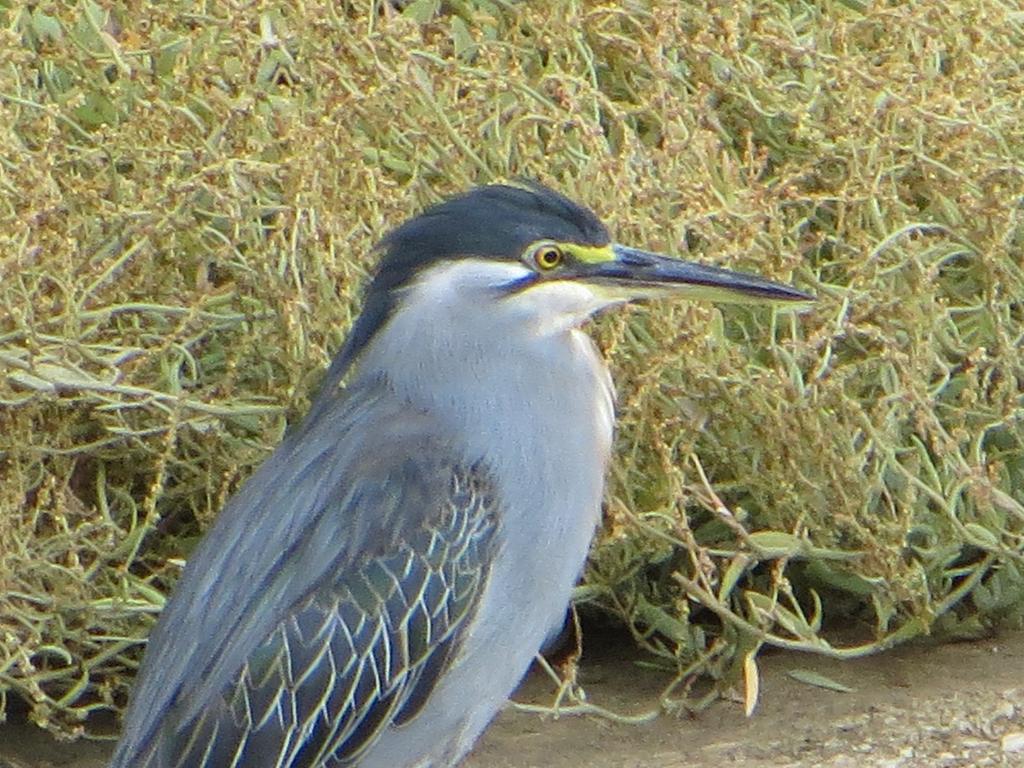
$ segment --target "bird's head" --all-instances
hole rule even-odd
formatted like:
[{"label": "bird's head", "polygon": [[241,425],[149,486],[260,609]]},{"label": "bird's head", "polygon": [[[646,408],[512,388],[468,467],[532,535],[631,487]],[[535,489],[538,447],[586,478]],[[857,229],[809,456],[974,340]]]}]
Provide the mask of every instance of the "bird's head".
[{"label": "bird's head", "polygon": [[392,231],[380,242],[381,261],[366,294],[363,310],[332,373],[339,376],[406,301],[454,301],[490,313],[511,313],[509,318],[541,333],[571,328],[605,307],[645,299],[675,296],[724,302],[799,304],[813,300],[806,292],[759,277],[668,257],[613,242],[605,226],[592,211],[546,187],[532,183],[521,186],[495,185],[480,187],[436,205]]}]

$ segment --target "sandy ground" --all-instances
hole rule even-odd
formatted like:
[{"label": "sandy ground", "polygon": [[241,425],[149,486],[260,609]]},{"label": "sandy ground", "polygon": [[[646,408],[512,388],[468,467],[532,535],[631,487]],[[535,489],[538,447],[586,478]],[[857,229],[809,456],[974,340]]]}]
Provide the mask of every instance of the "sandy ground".
[{"label": "sandy ground", "polygon": [[[982,641],[943,646],[916,645],[871,658],[842,663],[811,656],[775,653],[761,659],[762,679],[760,703],[752,718],[744,718],[741,705],[723,701],[695,718],[662,717],[642,726],[621,725],[589,716],[548,718],[509,709],[497,719],[466,768],[684,768],[756,767],[929,768],[1024,766],[1024,633],[1013,633]],[[665,679],[635,664],[631,651],[617,643],[589,652],[580,676],[591,701],[624,713],[649,709]],[[101,768],[111,745],[100,743],[56,744],[30,725],[10,723],[0,728],[0,768]],[[788,675],[793,669],[812,670],[854,689],[842,694],[800,682]],[[553,689],[544,677],[533,676],[515,697],[522,702],[550,703]]]}]

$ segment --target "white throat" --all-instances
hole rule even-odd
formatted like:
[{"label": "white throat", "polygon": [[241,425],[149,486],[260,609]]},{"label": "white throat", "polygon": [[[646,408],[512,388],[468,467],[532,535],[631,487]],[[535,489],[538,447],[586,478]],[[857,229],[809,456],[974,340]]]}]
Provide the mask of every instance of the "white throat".
[{"label": "white throat", "polygon": [[507,297],[496,294],[497,288],[530,274],[524,265],[496,262],[465,261],[444,264],[427,272],[407,290],[392,318],[378,331],[356,363],[356,376],[385,374],[397,394],[415,406],[428,409],[448,424],[473,455],[469,459],[485,458],[500,473],[516,476],[513,483],[503,486],[528,490],[551,484],[562,488],[579,482],[588,488],[585,496],[596,521],[604,472],[610,451],[614,414],[612,383],[606,367],[588,336],[576,327],[607,302],[578,285],[556,280]]}]

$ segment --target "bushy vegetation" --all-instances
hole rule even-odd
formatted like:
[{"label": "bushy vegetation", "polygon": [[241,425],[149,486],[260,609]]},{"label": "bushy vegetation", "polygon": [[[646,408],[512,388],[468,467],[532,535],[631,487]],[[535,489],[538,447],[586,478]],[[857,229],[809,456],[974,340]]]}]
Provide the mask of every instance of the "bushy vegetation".
[{"label": "bushy vegetation", "polygon": [[[434,200],[478,183],[529,175],[584,201],[604,216],[620,241],[793,281],[820,299],[800,315],[680,304],[655,307],[601,320],[597,332],[616,372],[622,415],[604,530],[578,598],[621,619],[682,683],[696,672],[756,694],[756,653],[765,643],[840,655],[865,654],[925,633],[971,634],[1021,617],[1024,516],[1024,56],[1024,16],[997,0],[902,4],[781,2],[725,3],[455,0],[199,4],[183,2],[112,4],[84,1],[0,6],[0,690],[28,699],[37,722],[63,734],[79,733],[90,710],[122,708],[144,638],[196,537],[302,410],[353,316],[378,236]],[[664,703],[699,706],[673,683]]]}]

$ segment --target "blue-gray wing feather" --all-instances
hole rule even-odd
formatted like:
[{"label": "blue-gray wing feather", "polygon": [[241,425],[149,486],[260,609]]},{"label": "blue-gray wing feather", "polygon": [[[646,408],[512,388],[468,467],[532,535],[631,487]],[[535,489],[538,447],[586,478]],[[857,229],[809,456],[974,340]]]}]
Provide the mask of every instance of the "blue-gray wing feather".
[{"label": "blue-gray wing feather", "polygon": [[152,638],[113,766],[319,766],[329,757],[338,765],[354,762],[388,726],[414,718],[458,647],[459,639],[485,583],[497,525],[497,503],[487,471],[472,457],[460,456],[430,415],[409,410],[380,383],[356,393],[344,393],[311,424],[293,433],[229,504],[193,557]]}]

